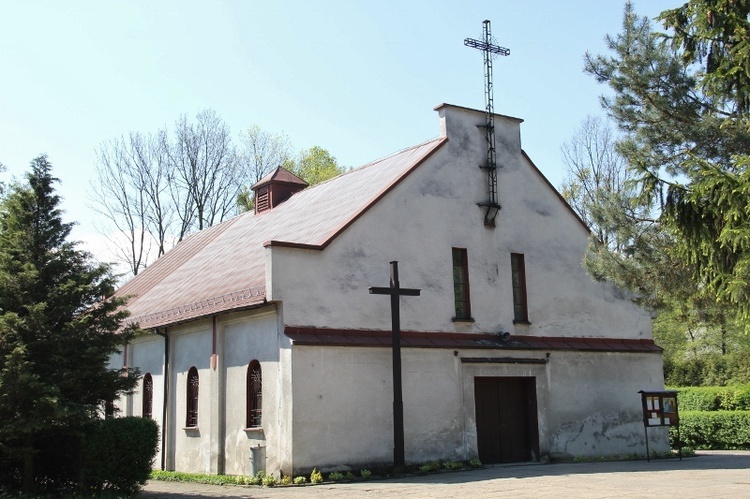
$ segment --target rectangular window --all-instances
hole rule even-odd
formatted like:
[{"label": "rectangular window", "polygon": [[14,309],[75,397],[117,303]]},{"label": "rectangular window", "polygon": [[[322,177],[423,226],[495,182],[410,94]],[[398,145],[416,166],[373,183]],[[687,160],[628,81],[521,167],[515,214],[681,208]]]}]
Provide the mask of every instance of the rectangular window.
[{"label": "rectangular window", "polygon": [[525,263],[523,254],[511,253],[512,275],[513,296],[514,312],[514,323],[528,323],[527,296],[526,289]]},{"label": "rectangular window", "polygon": [[467,250],[463,248],[453,248],[452,251],[454,288],[455,306],[455,315],[454,320],[471,320],[469,284]]}]

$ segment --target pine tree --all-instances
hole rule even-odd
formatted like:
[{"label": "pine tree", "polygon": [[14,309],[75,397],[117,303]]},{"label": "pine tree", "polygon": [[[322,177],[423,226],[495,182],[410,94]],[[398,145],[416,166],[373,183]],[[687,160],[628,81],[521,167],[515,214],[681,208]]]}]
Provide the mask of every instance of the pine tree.
[{"label": "pine tree", "polygon": [[137,374],[108,369],[108,359],[135,333],[123,324],[127,314],[120,309],[124,301],[104,298],[113,295],[116,281],[108,266],[94,263],[90,254],[77,249],[75,243],[67,241],[73,224],[63,222],[59,198],[54,191],[50,164],[44,155],[32,162],[26,185],[13,185],[0,207],[0,452],[23,461],[23,486],[28,492],[34,485],[35,437],[48,428],[75,428],[100,415],[103,405],[134,386]]},{"label": "pine tree", "polygon": [[745,37],[740,30],[722,32],[721,37],[710,39],[715,33],[707,28],[711,24],[705,6],[712,6],[711,19],[725,19],[724,25],[747,27],[747,3],[716,0],[692,0],[683,8],[663,13],[662,18],[675,32],[671,38],[666,34],[654,32],[648,19],[637,16],[629,3],[626,7],[622,33],[607,39],[611,55],[586,56],[586,70],[614,91],[613,97],[603,99],[603,105],[625,136],[617,147],[634,173],[642,204],[657,203],[660,212],[659,221],[676,257],[683,261],[686,268],[693,269],[696,286],[712,295],[725,307],[730,303],[746,317],[750,316],[750,150],[750,117],[746,106],[748,88],[743,77],[731,82],[730,77],[750,64]]}]

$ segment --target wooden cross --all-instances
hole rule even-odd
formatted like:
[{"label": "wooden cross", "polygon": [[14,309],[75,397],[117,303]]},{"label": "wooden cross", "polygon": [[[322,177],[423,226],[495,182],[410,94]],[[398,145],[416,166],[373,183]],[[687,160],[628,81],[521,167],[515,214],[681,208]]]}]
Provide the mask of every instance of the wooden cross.
[{"label": "wooden cross", "polygon": [[391,270],[390,287],[369,287],[370,294],[390,295],[391,299],[392,331],[393,394],[394,428],[394,468],[403,469],[405,465],[404,438],[403,411],[400,342],[400,296],[419,296],[421,289],[400,288],[398,276],[398,261],[390,261]]}]

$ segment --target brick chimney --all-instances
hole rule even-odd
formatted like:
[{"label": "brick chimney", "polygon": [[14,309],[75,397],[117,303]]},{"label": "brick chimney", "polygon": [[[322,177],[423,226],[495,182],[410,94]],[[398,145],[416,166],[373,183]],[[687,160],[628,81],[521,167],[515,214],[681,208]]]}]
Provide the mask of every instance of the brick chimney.
[{"label": "brick chimney", "polygon": [[306,188],[309,184],[284,168],[280,166],[251,187],[255,194],[255,214],[270,210],[279,205],[285,201],[294,194]]}]

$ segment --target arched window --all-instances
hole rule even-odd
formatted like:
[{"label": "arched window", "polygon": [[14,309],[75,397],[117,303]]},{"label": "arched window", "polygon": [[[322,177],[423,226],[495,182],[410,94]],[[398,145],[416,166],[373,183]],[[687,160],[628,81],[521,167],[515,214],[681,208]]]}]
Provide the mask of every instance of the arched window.
[{"label": "arched window", "polygon": [[152,377],[150,373],[146,373],[143,378],[143,388],[142,411],[142,416],[145,418],[152,418],[153,404],[153,382]]},{"label": "arched window", "polygon": [[252,360],[249,365],[247,370],[246,395],[246,406],[247,410],[246,417],[246,424],[248,428],[261,426],[262,410],[262,375],[260,363],[256,360]]},{"label": "arched window", "polygon": [[199,384],[199,378],[197,369],[194,366],[189,369],[187,379],[187,408],[186,427],[198,427],[198,406]]}]

